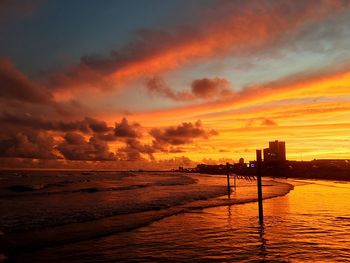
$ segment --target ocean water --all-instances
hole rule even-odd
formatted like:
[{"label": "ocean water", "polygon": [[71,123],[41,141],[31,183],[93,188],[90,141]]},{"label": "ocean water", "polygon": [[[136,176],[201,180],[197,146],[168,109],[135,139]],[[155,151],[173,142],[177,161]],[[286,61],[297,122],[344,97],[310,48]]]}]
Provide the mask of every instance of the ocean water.
[{"label": "ocean water", "polygon": [[256,182],[238,180],[237,188],[228,200],[226,193],[226,178],[222,176],[210,176],[191,174],[165,173],[136,173],[94,172],[88,173],[47,172],[41,173],[0,175],[0,225],[2,250],[0,260],[11,262],[150,262],[169,261],[192,262],[214,261],[221,262],[259,262],[264,261],[287,262],[346,262],[350,260],[350,184],[345,182],[307,181],[295,181],[267,179],[263,181],[264,205],[264,226],[258,224],[256,196]]}]

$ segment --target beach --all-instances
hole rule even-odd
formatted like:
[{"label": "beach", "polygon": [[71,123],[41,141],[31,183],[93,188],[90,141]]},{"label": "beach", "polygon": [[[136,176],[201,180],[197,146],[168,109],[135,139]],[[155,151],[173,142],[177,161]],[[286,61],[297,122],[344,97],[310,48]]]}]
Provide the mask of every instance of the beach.
[{"label": "beach", "polygon": [[350,229],[350,208],[347,201],[350,196],[350,184],[345,182],[274,180],[267,178],[263,180],[265,222],[263,226],[259,226],[256,198],[256,181],[238,180],[236,189],[228,200],[225,176],[171,173],[79,172],[58,172],[34,174],[1,176],[1,218],[2,262],[97,262],[134,261],[149,262],[169,260],[178,261],[246,261],[263,260],[298,261],[316,259],[321,261],[332,254],[335,260],[343,260],[349,257],[349,239],[346,234]]}]

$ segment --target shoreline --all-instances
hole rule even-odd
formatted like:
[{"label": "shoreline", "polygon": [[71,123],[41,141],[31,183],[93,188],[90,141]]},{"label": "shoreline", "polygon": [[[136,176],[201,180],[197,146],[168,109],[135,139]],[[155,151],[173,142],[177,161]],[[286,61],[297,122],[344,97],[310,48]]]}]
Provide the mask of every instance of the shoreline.
[{"label": "shoreline", "polygon": [[[257,202],[257,197],[253,198],[244,198],[240,200],[232,199],[227,199],[227,195],[221,195],[205,200],[199,200],[186,203],[182,205],[175,206],[167,209],[155,210],[150,210],[141,212],[117,215],[90,221],[69,224],[42,229],[33,230],[19,233],[11,233],[0,236],[0,244],[2,248],[0,252],[9,256],[20,253],[28,253],[46,248],[84,241],[103,237],[123,232],[131,231],[151,224],[162,219],[179,214],[213,207],[226,206]],[[286,195],[294,189],[294,185],[284,182],[271,181],[275,183],[272,187],[284,187],[282,192],[271,194],[265,194],[264,200]],[[266,179],[264,183],[267,187],[266,183],[272,182]]]},{"label": "shoreline", "polygon": [[[52,173],[59,172],[82,173],[114,173],[112,172],[119,173],[177,173],[187,175],[191,175],[214,176],[226,176],[226,174],[216,174],[193,172],[184,172],[176,170],[120,170],[116,170],[110,169],[112,170],[104,169],[99,170],[87,169],[66,169],[52,168],[54,169],[42,168],[0,168],[0,175],[8,173],[12,174],[15,173],[22,173],[19,175],[25,175],[26,173],[30,174],[35,173],[43,173],[47,172]],[[262,174],[262,179],[266,178],[279,179],[313,180],[335,181],[339,181],[350,182],[350,170],[349,173],[349,178],[339,177],[335,174],[335,178],[325,177],[324,178],[315,176],[286,176],[266,175]]]}]

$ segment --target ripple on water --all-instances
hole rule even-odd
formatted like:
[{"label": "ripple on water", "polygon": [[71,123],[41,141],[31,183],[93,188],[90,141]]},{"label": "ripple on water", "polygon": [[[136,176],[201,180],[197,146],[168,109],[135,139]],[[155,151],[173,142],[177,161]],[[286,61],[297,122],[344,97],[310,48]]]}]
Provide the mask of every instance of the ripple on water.
[{"label": "ripple on water", "polygon": [[[73,261],[77,262],[86,260],[95,261],[100,260],[105,262],[122,261],[144,261],[148,262],[171,261],[195,261],[199,262],[214,261],[225,262],[229,261],[254,262],[270,261],[275,262],[295,261],[302,262],[312,261],[329,262],[343,261],[350,258],[350,227],[348,223],[350,207],[348,200],[350,200],[350,189],[346,187],[328,187],[328,182],[298,186],[286,196],[265,200],[264,205],[265,218],[264,225],[259,227],[257,213],[257,203],[206,208],[201,212],[184,213],[169,217],[133,231],[116,234],[96,240],[81,242],[64,246],[47,249],[39,253],[30,255],[32,262],[58,262]],[[90,252],[86,248],[93,248]]]}]

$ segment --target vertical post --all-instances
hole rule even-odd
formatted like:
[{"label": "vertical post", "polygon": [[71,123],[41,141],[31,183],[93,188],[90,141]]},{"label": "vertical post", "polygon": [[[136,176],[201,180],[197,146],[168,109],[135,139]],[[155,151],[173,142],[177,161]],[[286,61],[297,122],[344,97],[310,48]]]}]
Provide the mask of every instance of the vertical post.
[{"label": "vertical post", "polygon": [[236,180],[236,175],[234,175],[234,188],[236,191],[236,185],[237,187]]},{"label": "vertical post", "polygon": [[261,177],[262,171],[262,159],[261,150],[256,150],[257,168],[257,180],[258,194],[258,198],[259,216],[259,223],[262,224],[263,222],[263,206],[262,187],[262,181]]},{"label": "vertical post", "polygon": [[231,192],[230,185],[230,174],[229,163],[226,163],[227,176],[227,180],[228,194],[229,199],[230,197]]}]

